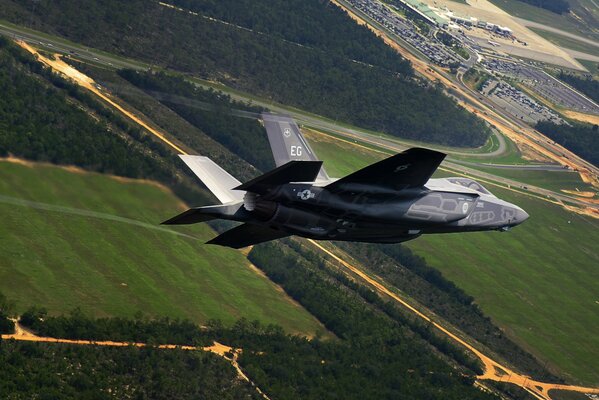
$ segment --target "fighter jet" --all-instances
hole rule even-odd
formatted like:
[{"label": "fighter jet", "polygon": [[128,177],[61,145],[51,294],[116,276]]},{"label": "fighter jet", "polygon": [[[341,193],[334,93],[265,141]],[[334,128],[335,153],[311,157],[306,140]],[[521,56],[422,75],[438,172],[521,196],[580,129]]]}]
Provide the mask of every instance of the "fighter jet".
[{"label": "fighter jet", "polygon": [[412,148],[366,167],[339,179],[329,178],[323,166],[307,143],[293,119],[287,116],[264,113],[262,117],[277,168],[243,184],[207,157],[187,155],[179,156],[222,203],[218,205],[193,208],[163,223],[169,225],[198,223],[218,219],[238,221],[242,224],[221,234],[207,243],[234,248],[240,248],[293,235],[319,240],[331,240],[382,243],[398,243],[414,239],[424,234],[496,230],[505,231],[525,221],[530,216],[519,207],[498,198],[476,181],[461,177],[430,179],[446,155],[440,152],[422,148]]}]

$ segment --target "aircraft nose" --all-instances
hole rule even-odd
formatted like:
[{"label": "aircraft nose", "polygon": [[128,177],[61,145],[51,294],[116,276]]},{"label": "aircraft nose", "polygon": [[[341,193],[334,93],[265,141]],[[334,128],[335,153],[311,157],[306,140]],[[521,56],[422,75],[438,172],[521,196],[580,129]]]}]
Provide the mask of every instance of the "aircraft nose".
[{"label": "aircraft nose", "polygon": [[516,212],[516,217],[515,219],[517,224],[519,224],[523,222],[529,218],[529,214],[523,210],[519,208],[518,208]]}]

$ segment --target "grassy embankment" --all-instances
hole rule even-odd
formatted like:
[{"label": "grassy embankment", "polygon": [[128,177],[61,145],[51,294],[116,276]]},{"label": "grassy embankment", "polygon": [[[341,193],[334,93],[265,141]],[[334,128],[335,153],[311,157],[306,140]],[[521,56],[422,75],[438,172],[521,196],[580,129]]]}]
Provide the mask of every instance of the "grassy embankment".
[{"label": "grassy embankment", "polygon": [[[472,296],[486,314],[520,344],[550,366],[558,369],[575,381],[591,384],[599,384],[599,336],[594,334],[599,328],[598,298],[599,266],[599,225],[597,221],[570,213],[555,205],[521,194],[487,185],[489,189],[500,198],[517,204],[529,212],[531,218],[522,225],[507,233],[489,232],[425,236],[405,244]],[[314,150],[325,162],[328,172],[334,176],[342,176],[385,156],[365,148],[330,140],[323,140],[322,136],[307,135]],[[528,180],[523,172],[523,182]]]},{"label": "grassy embankment", "polygon": [[[215,235],[205,224],[177,230],[187,236],[178,235],[160,226],[160,222],[182,210],[181,202],[169,192],[152,184],[123,180],[97,174],[69,171],[62,168],[38,165],[33,167],[2,161],[0,165],[0,212],[3,222],[0,229],[0,291],[16,302],[20,312],[32,305],[44,305],[52,313],[64,313],[76,307],[96,316],[133,316],[138,310],[149,316],[164,316],[188,318],[199,324],[215,317],[229,324],[242,317],[279,324],[289,331],[311,334],[324,329],[309,313],[294,303],[266,278],[252,270],[246,258],[239,252],[202,244]],[[124,217],[132,220],[120,220],[114,216]]]},{"label": "grassy embankment", "polygon": [[545,9],[528,4],[518,0],[491,0],[492,3],[513,16],[529,20],[585,37],[596,40],[598,35],[589,29],[589,23],[592,19],[582,18],[578,16],[582,14],[580,11],[584,12],[583,6],[592,9],[589,4],[579,4],[586,3],[591,0],[573,0],[569,1],[571,8],[579,15],[574,15],[573,13],[557,14]]}]

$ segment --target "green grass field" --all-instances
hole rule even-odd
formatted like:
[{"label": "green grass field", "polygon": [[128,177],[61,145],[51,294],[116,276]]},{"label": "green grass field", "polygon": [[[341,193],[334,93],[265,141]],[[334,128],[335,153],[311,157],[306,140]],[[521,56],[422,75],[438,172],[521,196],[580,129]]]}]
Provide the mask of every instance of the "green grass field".
[{"label": "green grass field", "polygon": [[564,170],[556,171],[528,170],[523,170],[505,169],[489,167],[472,167],[481,171],[491,173],[495,175],[511,179],[531,185],[559,192],[563,190],[580,191],[597,191],[592,186],[582,181],[579,174],[573,171]]},{"label": "green grass field", "polygon": [[[579,6],[576,1],[570,1],[570,5],[578,13],[578,19],[571,14],[557,14],[542,8],[533,6],[518,0],[489,0],[494,4],[513,16],[536,22],[588,38],[598,40],[599,34],[590,30],[587,20],[579,16],[585,12],[578,12]],[[586,8],[590,5],[585,1],[584,1]]]},{"label": "green grass field", "polygon": [[277,286],[251,268],[249,262],[240,252],[202,244],[215,234],[203,224],[179,230],[184,236],[160,226],[160,222],[182,210],[181,202],[169,192],[152,184],[120,180],[97,174],[68,171],[62,168],[37,165],[33,167],[2,161],[0,165],[0,238],[0,292],[17,301],[18,312],[32,305],[42,305],[54,313],[63,313],[77,307],[96,316],[133,316],[138,310],[150,316],[165,316],[187,318],[200,323],[216,317],[229,325],[241,317],[279,324],[290,332],[312,334],[325,329],[309,313],[289,299]]},{"label": "green grass field", "polygon": [[583,65],[588,71],[590,73],[596,77],[599,76],[599,63],[591,61],[579,59],[576,60]]},{"label": "green grass field", "polygon": [[[569,376],[571,381],[599,385],[599,313],[599,221],[573,214],[557,206],[523,194],[488,186],[497,196],[523,207],[532,216],[524,224],[506,233],[488,232],[424,236],[405,244],[475,298],[482,310],[519,343],[549,366]],[[310,140],[312,147],[323,160],[331,175],[341,176],[384,156],[346,143]],[[526,182],[528,178],[523,175],[522,180]]]},{"label": "green grass field", "polygon": [[588,54],[592,55],[599,56],[599,46],[594,46],[584,42],[558,34],[541,29],[532,27],[528,29],[530,29],[544,38],[560,47],[578,51]]}]

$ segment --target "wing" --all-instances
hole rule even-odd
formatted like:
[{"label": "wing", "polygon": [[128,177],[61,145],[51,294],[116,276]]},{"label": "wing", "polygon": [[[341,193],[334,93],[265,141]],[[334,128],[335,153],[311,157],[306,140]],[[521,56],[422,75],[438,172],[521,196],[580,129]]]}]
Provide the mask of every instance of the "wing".
[{"label": "wing", "polygon": [[242,190],[261,194],[265,194],[269,189],[286,183],[295,182],[314,182],[322,165],[322,161],[291,161],[252,180],[234,188],[234,190]]},{"label": "wing", "polygon": [[209,244],[213,244],[237,249],[253,245],[264,242],[289,236],[289,234],[285,232],[257,225],[247,223],[229,230],[206,243]]},{"label": "wing", "polygon": [[[262,113],[262,118],[266,130],[276,166],[280,166],[292,161],[319,161],[317,156],[310,147],[301,133],[297,124],[291,117],[283,115],[278,115],[267,113]],[[322,166],[316,180],[330,180]]]},{"label": "wing", "polygon": [[366,167],[334,182],[326,186],[327,190],[334,192],[349,190],[353,188],[375,187],[381,190],[391,190],[396,191],[408,188],[424,186],[430,177],[438,167],[446,155],[444,153],[422,148],[412,148],[403,152]]}]

